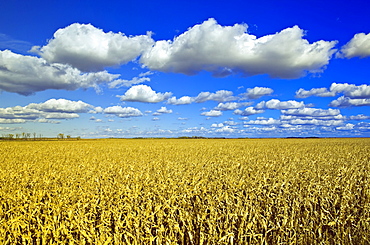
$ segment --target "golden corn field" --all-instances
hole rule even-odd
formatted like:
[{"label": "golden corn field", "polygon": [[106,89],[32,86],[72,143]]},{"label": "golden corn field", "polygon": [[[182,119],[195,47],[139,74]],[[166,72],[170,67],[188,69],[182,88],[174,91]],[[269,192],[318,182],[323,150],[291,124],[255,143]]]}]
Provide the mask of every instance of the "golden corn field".
[{"label": "golden corn field", "polygon": [[230,244],[370,244],[370,139],[345,139],[122,139],[63,141],[0,141],[0,244]]}]

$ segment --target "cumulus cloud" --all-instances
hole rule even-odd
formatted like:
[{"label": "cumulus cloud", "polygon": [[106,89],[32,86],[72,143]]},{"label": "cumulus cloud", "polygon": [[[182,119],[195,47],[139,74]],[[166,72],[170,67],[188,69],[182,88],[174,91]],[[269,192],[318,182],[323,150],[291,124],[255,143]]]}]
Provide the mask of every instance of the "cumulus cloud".
[{"label": "cumulus cloud", "polygon": [[242,96],[247,98],[248,99],[257,99],[263,96],[272,94],[273,92],[274,91],[270,88],[264,87],[256,87],[252,88],[248,88],[246,93],[242,94]]},{"label": "cumulus cloud", "polygon": [[364,114],[358,114],[360,115],[350,116],[349,119],[352,120],[363,120],[370,119],[370,116],[362,115]]},{"label": "cumulus cloud", "polygon": [[342,93],[346,96],[352,98],[370,98],[370,85],[365,84],[359,85],[358,86],[353,84],[343,83],[342,84],[336,83],[332,83],[332,84],[330,87],[330,91],[337,93]]},{"label": "cumulus cloud", "polygon": [[311,119],[328,120],[347,120],[347,117],[340,114],[336,114],[334,112],[331,116],[330,114],[325,116],[321,115],[317,116],[307,115],[296,115],[284,114],[280,116],[280,119],[282,120],[303,119]]},{"label": "cumulus cloud", "polygon": [[229,126],[223,126],[223,127],[216,129],[215,132],[220,133],[232,133],[236,131],[237,130]]},{"label": "cumulus cloud", "polygon": [[263,125],[273,125],[282,123],[280,121],[280,120],[275,119],[271,118],[267,118],[269,119],[263,119],[251,120],[247,122],[244,123],[246,124]]},{"label": "cumulus cloud", "polygon": [[222,115],[222,112],[217,110],[209,110],[211,111],[201,113],[201,115],[207,116],[210,117],[218,117]]},{"label": "cumulus cloud", "polygon": [[350,123],[348,123],[345,125],[340,127],[336,127],[337,130],[353,130],[355,125]]},{"label": "cumulus cloud", "polygon": [[82,71],[97,71],[102,70],[106,67],[121,65],[135,59],[145,50],[152,46],[154,42],[151,37],[151,34],[128,37],[122,33],[105,32],[89,24],[83,24],[75,23],[60,29],[55,32],[53,38],[48,41],[48,44],[42,47],[34,46],[31,50],[39,55],[50,63],[59,63],[68,64]]},{"label": "cumulus cloud", "polygon": [[285,115],[302,116],[325,117],[323,116],[336,116],[340,114],[340,110],[336,109],[332,109],[330,108],[326,110],[325,109],[311,108],[301,108],[299,109],[292,109],[284,110],[280,111]]},{"label": "cumulus cloud", "polygon": [[169,98],[169,97],[173,94],[169,92],[161,93],[153,91],[151,87],[147,85],[136,85],[127,90],[125,94],[121,96],[116,96],[118,97],[123,101],[143,102],[152,103],[157,103],[165,100]]},{"label": "cumulus cloud", "polygon": [[33,121],[54,123],[56,121],[46,120],[49,119],[71,119],[79,117],[78,113],[86,113],[92,106],[84,102],[80,101],[73,101],[62,99],[51,99],[42,103],[32,103],[23,107],[19,106],[4,108],[0,108],[0,118],[3,122],[12,123],[24,123],[28,121]]},{"label": "cumulus cloud", "polygon": [[118,79],[115,80],[109,83],[108,86],[110,88],[130,87],[133,85],[143,83],[151,80],[150,79],[149,77],[134,77],[134,78],[130,80]]},{"label": "cumulus cloud", "polygon": [[249,103],[242,103],[232,102],[228,102],[226,103],[220,103],[213,109],[216,110],[225,111],[230,110],[234,110],[246,105],[246,104],[248,105]]},{"label": "cumulus cloud", "polygon": [[342,124],[344,122],[340,120],[329,120],[311,119],[303,119],[297,118],[299,119],[293,119],[289,121],[290,124],[299,125],[309,125],[326,126],[337,126]]},{"label": "cumulus cloud", "polygon": [[157,110],[157,111],[153,113],[153,116],[158,116],[164,114],[171,114],[173,111],[170,109],[165,108],[167,107],[161,107],[161,108]]},{"label": "cumulus cloud", "polygon": [[178,99],[176,97],[172,97],[168,99],[167,103],[169,104],[176,105],[182,105],[189,104],[193,103],[195,99],[192,97],[186,96],[184,96]]},{"label": "cumulus cloud", "polygon": [[211,127],[216,128],[221,128],[225,126],[223,123],[218,123],[220,124],[215,123],[211,125]]},{"label": "cumulus cloud", "polygon": [[105,82],[111,82],[120,76],[118,75],[110,74],[106,71],[91,73],[83,73],[77,69],[65,64],[49,64],[44,59],[31,56],[25,56],[14,53],[8,50],[0,51],[0,90],[16,93],[24,95],[29,95],[36,92],[51,89],[75,90],[79,88],[88,88],[92,87],[97,88],[98,84]]},{"label": "cumulus cloud", "polygon": [[306,98],[311,96],[326,97],[332,97],[336,95],[336,92],[332,91],[328,91],[328,89],[326,88],[313,88],[310,90],[305,90],[302,88],[301,88],[297,91],[296,92],[296,98]]},{"label": "cumulus cloud", "polygon": [[329,106],[336,107],[343,107],[360,106],[370,106],[370,98],[366,99],[352,99],[348,97],[342,96],[337,99],[330,102]]},{"label": "cumulus cloud", "polygon": [[143,53],[140,60],[145,66],[151,69],[166,72],[174,72],[192,75],[204,70],[211,72],[215,76],[225,76],[235,73],[241,73],[248,76],[262,74],[268,74],[272,77],[289,78],[295,78],[303,76],[307,72],[314,73],[321,72],[328,63],[332,55],[336,51],[332,48],[338,43],[335,41],[318,41],[311,44],[305,39],[303,39],[304,31],[297,26],[285,29],[278,33],[257,38],[256,36],[247,34],[247,24],[236,24],[233,26],[221,26],[215,20],[211,18],[201,24],[194,26],[184,33],[175,38],[173,41],[157,41],[154,46]]},{"label": "cumulus cloud", "polygon": [[203,134],[208,132],[208,130],[204,127],[190,127],[192,128],[188,128],[181,131],[181,132],[186,133],[198,133]]},{"label": "cumulus cloud", "polygon": [[265,111],[263,110],[256,109],[253,107],[247,107],[246,109],[242,110],[238,109],[234,111],[235,116],[236,115],[247,116],[257,114],[263,113]]},{"label": "cumulus cloud", "polygon": [[156,111],[157,113],[162,114],[171,114],[173,111],[170,109],[165,108],[167,107],[162,107]]},{"label": "cumulus cloud", "polygon": [[42,103],[32,103],[27,106],[27,108],[34,109],[46,112],[58,112],[77,113],[85,113],[89,111],[93,106],[84,102],[80,101],[72,101],[64,99],[51,99],[47,101]]},{"label": "cumulus cloud", "polygon": [[79,115],[76,113],[57,113],[53,112],[51,113],[47,113],[45,116],[46,119],[68,119],[79,118]]},{"label": "cumulus cloud", "polygon": [[359,85],[344,83],[332,83],[329,89],[325,88],[313,88],[310,90],[306,90],[302,88],[301,88],[297,91],[296,92],[296,97],[299,98],[306,98],[310,96],[328,97],[332,97],[337,95],[341,93],[350,98],[370,98],[370,86],[366,84]]},{"label": "cumulus cloud", "polygon": [[344,58],[342,57],[349,58],[358,57],[362,58],[369,57],[370,55],[370,32],[369,34],[361,33],[357,33],[359,34],[355,34],[353,38],[346,44],[342,47],[339,53],[337,53],[337,57]]},{"label": "cumulus cloud", "polygon": [[224,102],[233,100],[236,98],[233,96],[233,92],[225,90],[219,90],[214,93],[208,92],[203,92],[199,93],[197,97],[195,97],[194,101],[198,103],[202,103],[207,101],[211,101]]},{"label": "cumulus cloud", "polygon": [[167,102],[168,104],[179,105],[190,104],[194,102],[197,103],[202,103],[207,101],[211,101],[224,102],[234,100],[237,98],[233,96],[233,92],[231,91],[223,90],[219,90],[214,93],[210,92],[203,92],[199,93],[196,97],[184,96],[178,99],[175,97],[171,97]]},{"label": "cumulus cloud", "polygon": [[293,100],[285,101],[281,101],[277,99],[272,99],[268,101],[262,101],[256,105],[255,109],[275,109],[279,110],[286,109],[290,109],[301,108],[305,106],[303,102],[298,102]]},{"label": "cumulus cloud", "polygon": [[13,124],[20,123],[24,123],[27,121],[24,119],[8,119],[0,118],[0,123],[3,124]]},{"label": "cumulus cloud", "polygon": [[111,107],[106,108],[102,111],[106,114],[113,114],[119,117],[123,118],[132,117],[136,117],[141,116],[143,115],[141,111],[136,108],[130,107],[113,106]]}]

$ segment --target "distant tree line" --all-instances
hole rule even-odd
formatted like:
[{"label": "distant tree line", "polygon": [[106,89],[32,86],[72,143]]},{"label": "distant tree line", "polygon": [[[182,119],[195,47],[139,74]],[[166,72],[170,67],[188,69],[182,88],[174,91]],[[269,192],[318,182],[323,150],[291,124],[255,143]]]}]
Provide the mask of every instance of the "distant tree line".
[{"label": "distant tree line", "polygon": [[49,137],[45,137],[41,134],[33,133],[28,133],[22,132],[24,133],[19,133],[11,134],[13,133],[6,134],[2,134],[2,137],[1,135],[0,140],[45,140],[56,139],[60,140],[69,139],[75,139],[79,140],[80,139],[79,135],[78,137],[71,137],[71,135],[66,135],[62,133],[59,133],[56,137],[56,138]]}]

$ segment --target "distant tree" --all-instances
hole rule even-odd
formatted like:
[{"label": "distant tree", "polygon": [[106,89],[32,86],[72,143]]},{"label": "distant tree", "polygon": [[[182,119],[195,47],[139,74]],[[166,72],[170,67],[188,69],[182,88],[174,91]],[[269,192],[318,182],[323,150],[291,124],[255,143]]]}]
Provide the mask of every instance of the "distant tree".
[{"label": "distant tree", "polygon": [[33,135],[34,140],[36,140],[37,133],[34,132]]},{"label": "distant tree", "polygon": [[64,139],[64,134],[60,133],[57,135],[58,140],[59,139]]},{"label": "distant tree", "polygon": [[14,136],[14,134],[8,134],[8,139],[12,140]]},{"label": "distant tree", "polygon": [[15,135],[16,139],[19,139],[21,135],[22,134],[16,133]]},{"label": "distant tree", "polygon": [[67,135],[67,137],[66,135],[67,139],[71,139],[71,135]]}]

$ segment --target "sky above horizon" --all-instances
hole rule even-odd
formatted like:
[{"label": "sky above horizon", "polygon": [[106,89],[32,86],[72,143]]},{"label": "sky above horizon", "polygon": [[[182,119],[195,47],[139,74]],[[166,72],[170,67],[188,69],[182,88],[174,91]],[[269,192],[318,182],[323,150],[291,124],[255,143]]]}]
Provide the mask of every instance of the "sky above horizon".
[{"label": "sky above horizon", "polygon": [[168,137],[191,136],[216,137],[370,137],[370,2],[357,0],[351,1],[275,1],[271,0],[251,1],[74,1],[27,1],[13,0],[0,2],[0,136],[11,134],[36,133],[48,137],[56,137],[59,133],[86,138],[111,137]]}]

